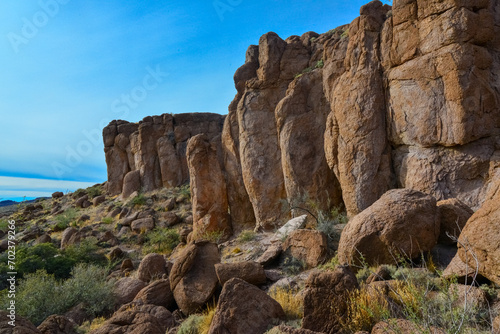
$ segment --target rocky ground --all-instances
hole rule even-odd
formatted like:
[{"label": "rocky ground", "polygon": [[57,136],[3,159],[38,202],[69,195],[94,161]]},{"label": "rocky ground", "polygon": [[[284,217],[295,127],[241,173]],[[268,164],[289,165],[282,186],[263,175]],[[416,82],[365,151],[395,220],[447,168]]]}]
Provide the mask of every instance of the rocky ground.
[{"label": "rocky ground", "polygon": [[[352,219],[345,229],[346,216],[334,211],[328,218],[327,231],[323,221],[317,221],[308,214],[293,219],[275,232],[256,232],[246,229],[226,240],[224,233],[210,233],[193,241],[190,191],[188,186],[133,195],[128,200],[102,194],[103,184],[69,194],[55,193],[53,198],[15,207],[15,211],[1,220],[2,280],[6,272],[6,221],[14,219],[16,224],[18,282],[17,293],[17,328],[26,333],[352,333],[364,331],[375,333],[449,333],[489,333],[500,318],[494,318],[500,311],[499,291],[494,280],[485,277],[481,268],[467,267],[457,254],[457,237],[461,234],[448,222],[455,221],[460,225],[473,224],[475,216],[484,219],[480,211],[475,214],[458,200],[436,202],[433,197],[416,191],[403,189],[390,191],[372,206]],[[83,263],[88,274],[83,289],[98,290],[98,297],[88,293],[76,293],[79,297],[72,299],[62,291],[84,274],[75,269]],[[48,295],[39,277],[49,280],[51,274],[61,290],[58,296]],[[377,253],[362,253],[367,243],[371,245],[378,242]],[[0,330],[10,333],[4,310]],[[69,267],[64,261],[52,267],[52,259],[71,259]],[[352,249],[358,249],[360,254],[349,254]],[[1,300],[7,300],[4,289]]]}]

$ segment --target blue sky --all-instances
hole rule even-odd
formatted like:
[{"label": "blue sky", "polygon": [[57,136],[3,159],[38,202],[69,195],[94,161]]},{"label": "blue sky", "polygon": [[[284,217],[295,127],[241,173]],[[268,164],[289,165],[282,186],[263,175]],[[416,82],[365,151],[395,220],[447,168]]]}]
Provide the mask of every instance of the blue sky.
[{"label": "blue sky", "polygon": [[201,1],[129,0],[45,0],[35,1],[1,0],[0,5],[0,112],[1,117],[0,148],[0,198],[7,199],[47,195],[56,190],[66,191],[106,181],[106,169],[101,136],[102,127],[115,118],[138,121],[146,116],[165,113],[204,112],[227,113],[227,107],[235,94],[233,75],[236,69],[244,63],[246,49],[251,44],[257,44],[260,36],[271,30],[284,38],[313,30],[320,33],[350,22],[359,14],[359,9],[366,1],[205,0]]}]

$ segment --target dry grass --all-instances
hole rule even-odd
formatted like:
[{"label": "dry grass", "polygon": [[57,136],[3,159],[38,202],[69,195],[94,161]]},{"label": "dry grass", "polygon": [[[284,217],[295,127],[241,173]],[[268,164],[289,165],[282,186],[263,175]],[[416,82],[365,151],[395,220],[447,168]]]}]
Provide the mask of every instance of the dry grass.
[{"label": "dry grass", "polygon": [[360,289],[351,291],[348,296],[349,300],[348,310],[348,314],[345,319],[341,319],[342,325],[348,332],[365,331],[371,331],[372,327],[378,322],[389,317],[390,313],[389,304],[382,291],[378,289],[373,288],[371,289]]},{"label": "dry grass", "polygon": [[269,295],[281,305],[286,315],[287,319],[301,319],[303,316],[303,302],[301,298],[297,295],[299,291],[284,287],[276,287],[269,290]]}]

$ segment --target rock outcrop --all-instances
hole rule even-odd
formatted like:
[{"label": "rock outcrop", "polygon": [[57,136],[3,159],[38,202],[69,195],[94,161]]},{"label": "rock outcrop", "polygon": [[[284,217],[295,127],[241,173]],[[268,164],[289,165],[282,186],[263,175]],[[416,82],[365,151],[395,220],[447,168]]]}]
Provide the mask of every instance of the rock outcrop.
[{"label": "rock outcrop", "polygon": [[[187,167],[186,154],[187,141],[193,136],[203,133],[211,138],[218,135],[222,132],[222,128],[225,116],[216,114],[201,113],[197,114],[180,114],[176,115],[164,114],[160,116],[147,117],[137,124],[119,120],[111,122],[103,131],[103,136],[108,173],[107,192],[112,195],[122,194],[125,178],[127,182],[127,196],[132,192],[128,189],[137,189],[137,179],[135,171],[139,171],[140,181],[140,190],[149,191],[162,187],[174,187],[182,185],[189,180],[189,172]],[[127,177],[128,173],[134,173]]]},{"label": "rock outcrop", "polygon": [[468,220],[464,229],[460,235],[458,242],[459,249],[458,254],[463,262],[471,268],[477,269],[479,274],[500,285],[500,248],[499,250],[500,227],[498,223],[500,220],[500,181],[500,176],[497,181],[496,186],[492,188],[489,194],[488,199],[478,211]]},{"label": "rock outcrop", "polygon": [[[455,198],[476,211],[485,200],[491,180],[500,167],[500,12],[498,0],[475,0],[471,2],[403,0],[394,1],[392,8],[376,0],[361,7],[360,16],[352,22],[323,34],[310,32],[284,40],[272,32],[262,35],[258,45],[249,46],[244,64],[235,72],[234,80],[237,93],[230,105],[227,117],[206,114],[166,115],[145,118],[139,125],[115,120],[103,131],[108,172],[107,193],[119,195],[126,187],[126,195],[136,188],[138,178],[142,191],[179,185],[189,180],[187,159],[191,159],[192,182],[207,186],[201,176],[207,169],[202,165],[209,160],[216,169],[218,195],[208,198],[198,191],[197,202],[200,214],[195,223],[206,222],[229,207],[229,218],[208,224],[220,230],[230,228],[237,232],[245,229],[274,230],[287,221],[293,208],[301,208],[316,213],[344,205],[349,216],[355,216],[373,204],[387,191],[394,188],[414,189],[431,195],[439,201]],[[205,139],[197,142],[186,159],[187,140],[201,133]],[[209,144],[210,150],[201,155],[201,147]]]}]

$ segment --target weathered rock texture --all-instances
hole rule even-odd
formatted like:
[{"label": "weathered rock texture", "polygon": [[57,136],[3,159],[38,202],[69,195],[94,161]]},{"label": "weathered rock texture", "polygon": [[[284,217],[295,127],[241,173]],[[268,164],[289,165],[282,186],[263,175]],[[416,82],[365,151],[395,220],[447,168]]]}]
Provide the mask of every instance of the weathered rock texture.
[{"label": "weathered rock texture", "polygon": [[431,196],[418,191],[406,189],[395,189],[387,192],[371,206],[352,219],[342,233],[339,244],[338,255],[340,263],[358,266],[363,266],[363,261],[370,266],[380,264],[396,264],[400,256],[412,259],[421,255],[422,252],[430,251],[437,242],[440,231],[439,217],[435,199]]},{"label": "weathered rock texture", "polygon": [[279,303],[268,296],[265,292],[254,286],[238,278],[233,278],[224,285],[209,331],[210,334],[244,334],[263,333],[272,322],[277,320],[284,319],[285,315],[283,310]]},{"label": "weathered rock texture", "polygon": [[496,187],[492,188],[489,194],[488,199],[484,204],[468,221],[458,240],[458,244],[459,248],[458,253],[462,261],[472,268],[477,269],[480,274],[499,285],[500,283],[500,251],[499,247],[500,229],[500,176],[496,183]]},{"label": "weathered rock texture", "polygon": [[[198,164],[218,160],[221,170],[216,172],[218,181],[217,198],[198,197],[199,221],[212,220],[211,204],[218,212],[228,207],[233,231],[251,228],[273,230],[290,218],[290,207],[328,211],[331,207],[344,205],[349,215],[354,216],[370,206],[387,191],[394,188],[414,189],[430,194],[439,201],[456,198],[475,211],[484,202],[492,177],[500,164],[500,5],[497,0],[451,1],[394,0],[392,8],[376,0],[362,7],[359,16],[351,23],[320,35],[310,32],[284,40],[272,32],[262,35],[258,45],[249,46],[245,63],[234,75],[236,94],[223,125],[224,116],[201,114],[150,116],[137,125],[115,120],[103,131],[108,172],[108,193],[121,194],[126,174],[139,170],[140,187],[144,190],[179,185],[188,180],[186,153],[187,139],[204,132],[211,151],[201,160],[200,146],[191,152],[193,176],[202,180],[206,169]],[[136,189],[138,176],[136,172],[126,177],[127,194]],[[214,139],[221,134],[221,146],[214,150]]]},{"label": "weathered rock texture", "polygon": [[[176,187],[188,182],[189,176],[186,159],[186,151],[187,141],[195,135],[203,133],[211,138],[221,133],[225,116],[216,114],[200,113],[198,114],[179,114],[175,115],[165,114],[159,116],[147,117],[137,124],[119,120],[111,122],[103,131],[103,136],[108,173],[107,192],[112,195],[116,195],[122,193],[124,185],[124,178],[127,182],[127,196],[133,191],[128,190],[137,188],[137,179],[135,171],[139,171],[139,190],[149,191],[162,187]],[[127,173],[133,174],[126,178]]]},{"label": "weathered rock texture", "polygon": [[220,263],[220,256],[218,248],[216,244],[205,241],[192,243],[187,246],[174,264],[169,277],[171,290],[172,291],[176,302],[182,312],[187,315],[194,313],[208,301],[212,296],[218,284],[218,280],[215,269],[215,264]]}]

